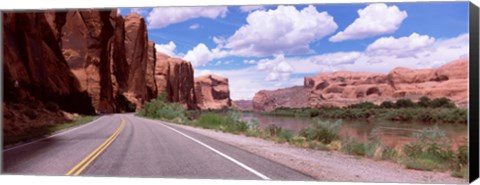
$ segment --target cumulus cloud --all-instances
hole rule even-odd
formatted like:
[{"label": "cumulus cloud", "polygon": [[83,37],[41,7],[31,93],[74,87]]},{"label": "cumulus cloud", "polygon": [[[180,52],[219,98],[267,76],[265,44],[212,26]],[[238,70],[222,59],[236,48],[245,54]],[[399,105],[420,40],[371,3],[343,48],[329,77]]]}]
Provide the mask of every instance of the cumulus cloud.
[{"label": "cumulus cloud", "polygon": [[147,20],[149,24],[149,28],[163,28],[169,25],[182,22],[188,20],[203,17],[213,19],[220,17],[223,18],[225,17],[228,11],[227,7],[221,6],[223,7],[161,7],[155,8],[147,15]]},{"label": "cumulus cloud", "polygon": [[155,44],[155,48],[157,52],[163,53],[173,57],[177,56],[176,55],[175,51],[176,49],[176,44],[172,41],[171,41],[167,44]]},{"label": "cumulus cloud", "polygon": [[189,25],[189,29],[194,30],[199,28],[201,26],[198,24],[194,24],[190,26]]},{"label": "cumulus cloud", "polygon": [[279,6],[274,10],[258,10],[251,13],[246,17],[247,24],[238,29],[233,35],[226,40],[225,48],[230,49],[233,54],[241,56],[269,56],[273,54],[283,53],[290,54],[302,54],[312,52],[309,47],[310,43],[334,32],[338,27],[331,16],[326,12],[318,12],[314,6],[311,5],[301,10],[297,10],[294,6]]},{"label": "cumulus cloud", "polygon": [[278,54],[280,55],[276,55],[273,59],[263,59],[259,61],[258,62],[257,66],[257,70],[261,71],[265,71],[269,73],[267,75],[265,79],[265,80],[270,81],[277,81],[281,80],[283,81],[288,80],[288,79],[290,75],[293,71],[293,67],[286,61],[285,62],[285,58],[283,54]]},{"label": "cumulus cloud", "polygon": [[358,10],[359,17],[343,31],[339,32],[330,38],[329,41],[334,42],[338,42],[347,40],[360,39],[374,36],[384,34],[392,33],[396,31],[400,26],[404,19],[408,16],[406,11],[400,11],[397,6],[388,6],[382,3],[383,4],[372,4],[363,9]]},{"label": "cumulus cloud", "polygon": [[256,10],[262,10],[265,8],[262,6],[256,6],[252,5],[249,5],[245,6],[241,6],[239,7],[242,13],[243,12],[250,12]]},{"label": "cumulus cloud", "polygon": [[435,38],[431,37],[427,35],[420,35],[416,33],[412,33],[410,36],[397,38],[391,37],[383,37],[378,39],[371,44],[367,46],[366,53],[369,55],[387,55],[399,57],[404,57],[415,56],[415,54],[420,52],[424,50],[435,42]]},{"label": "cumulus cloud", "polygon": [[319,55],[310,58],[310,61],[317,64],[331,65],[350,64],[354,63],[361,55],[361,53],[359,52],[338,52],[334,53],[331,53]]},{"label": "cumulus cloud", "polygon": [[188,51],[187,54],[182,58],[185,60],[191,62],[193,67],[200,66],[207,64],[209,62],[214,59],[214,55],[212,53],[206,45],[202,43],[199,43],[198,45],[193,48],[193,49]]}]

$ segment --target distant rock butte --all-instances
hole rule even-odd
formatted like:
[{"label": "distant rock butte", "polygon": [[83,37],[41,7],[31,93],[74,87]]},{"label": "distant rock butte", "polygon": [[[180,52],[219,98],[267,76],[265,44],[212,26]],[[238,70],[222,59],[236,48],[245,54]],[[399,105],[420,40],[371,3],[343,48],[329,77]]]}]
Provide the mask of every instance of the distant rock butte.
[{"label": "distant rock butte", "polygon": [[[253,109],[261,111],[270,111],[280,107],[315,107],[336,106],[341,107],[365,101],[372,102],[378,104],[386,100],[395,101],[401,98],[407,98],[415,101],[424,96],[435,98],[445,97],[450,99],[455,102],[458,106],[464,107],[468,105],[468,59],[460,59],[448,63],[436,69],[411,69],[400,67],[393,69],[387,74],[381,74],[361,72],[340,71],[331,73],[320,74],[312,77],[305,77],[304,82],[304,89],[299,88],[295,89],[291,88],[283,89],[272,91],[263,91],[257,92],[253,100]],[[305,94],[305,98],[297,98],[296,105],[290,105],[290,96],[296,94]]]},{"label": "distant rock butte", "polygon": [[198,77],[194,78],[195,84],[195,93],[197,100],[197,105],[200,109],[204,110],[211,109],[225,109],[231,107],[232,103],[230,96],[229,86],[228,79],[226,78],[214,75],[206,75]]},{"label": "distant rock butte", "polygon": [[263,111],[271,111],[277,108],[283,107],[300,108],[307,107],[309,106],[308,102],[307,89],[302,86],[295,86],[293,87],[275,90],[263,90],[256,93],[252,101],[254,110]]}]

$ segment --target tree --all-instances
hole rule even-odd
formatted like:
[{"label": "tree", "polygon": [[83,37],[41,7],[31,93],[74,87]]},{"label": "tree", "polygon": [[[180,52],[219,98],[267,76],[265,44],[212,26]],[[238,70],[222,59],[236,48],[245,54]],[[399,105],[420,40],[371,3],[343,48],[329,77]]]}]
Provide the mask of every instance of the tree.
[{"label": "tree", "polygon": [[426,97],[427,96],[422,96],[419,100],[417,104],[421,107],[425,107],[425,108],[430,106],[431,101],[430,98]]}]

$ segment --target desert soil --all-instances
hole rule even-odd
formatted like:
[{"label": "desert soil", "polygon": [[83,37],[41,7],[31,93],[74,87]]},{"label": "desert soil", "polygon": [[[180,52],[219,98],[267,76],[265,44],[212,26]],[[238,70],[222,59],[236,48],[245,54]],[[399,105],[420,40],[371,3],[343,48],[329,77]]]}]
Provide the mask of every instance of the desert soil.
[{"label": "desert soil", "polygon": [[175,125],[180,127],[232,145],[289,167],[316,178],[321,181],[364,182],[385,182],[418,183],[452,183],[456,184],[461,183],[467,183],[466,179],[451,177],[448,172],[438,172],[422,171],[406,169],[403,165],[388,161],[382,161],[348,155],[334,151],[324,151],[301,148],[290,145],[286,143],[281,144],[276,142],[257,138],[238,135],[211,130],[180,125]]}]

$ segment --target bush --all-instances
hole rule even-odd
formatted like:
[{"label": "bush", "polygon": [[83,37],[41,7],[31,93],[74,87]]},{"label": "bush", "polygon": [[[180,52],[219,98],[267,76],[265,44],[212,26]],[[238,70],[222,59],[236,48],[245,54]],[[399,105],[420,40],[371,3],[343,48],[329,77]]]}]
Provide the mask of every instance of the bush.
[{"label": "bush", "polygon": [[430,107],[430,98],[426,97],[427,96],[422,96],[417,103],[420,107],[424,107],[425,108]]},{"label": "bush", "polygon": [[233,133],[242,133],[246,132],[249,128],[248,124],[245,122],[239,119],[237,114],[235,113],[228,113],[227,115],[223,115],[215,113],[204,113],[196,120],[191,123],[195,126],[198,126],[203,128],[219,130],[221,131]]},{"label": "bush", "polygon": [[438,98],[434,99],[430,102],[429,107],[434,108],[453,108],[457,107],[455,105],[450,99],[446,98]]},{"label": "bush", "polygon": [[416,107],[416,104],[414,102],[409,99],[400,99],[396,101],[395,106],[397,108],[411,108]]},{"label": "bush", "polygon": [[339,138],[339,132],[342,124],[342,120],[338,120],[334,123],[331,123],[327,121],[323,121],[316,119],[310,126],[300,131],[299,135],[306,138],[308,140],[313,140],[321,142],[324,144],[328,144],[335,140]]},{"label": "bush", "polygon": [[390,109],[391,108],[395,108],[395,103],[394,103],[391,101],[385,101],[381,103],[380,108],[386,108]]},{"label": "bush", "polygon": [[142,108],[138,114],[141,116],[153,118],[157,119],[161,119],[169,121],[176,120],[186,120],[185,114],[185,110],[182,105],[181,105],[177,103],[167,103],[166,100],[166,94],[164,93],[160,95],[155,99],[145,104],[144,104]]},{"label": "bush", "polygon": [[270,136],[278,136],[279,134],[282,130],[282,128],[276,125],[272,124],[270,125],[268,125],[265,129]]},{"label": "bush", "polygon": [[347,108],[360,109],[373,109],[378,108],[378,106],[370,102],[363,102],[354,104],[348,106]]},{"label": "bush", "polygon": [[413,134],[417,141],[403,146],[403,151],[407,158],[404,161],[404,163],[409,169],[426,170],[430,171],[435,170],[440,170],[442,171],[458,167],[459,163],[455,154],[450,148],[449,142],[446,136],[444,131],[435,126],[436,127],[422,129],[422,130],[418,132]]},{"label": "bush", "polygon": [[342,150],[347,154],[361,156],[365,156],[366,154],[366,148],[365,144],[357,142],[356,141],[352,139],[348,139],[347,141],[342,144]]}]

